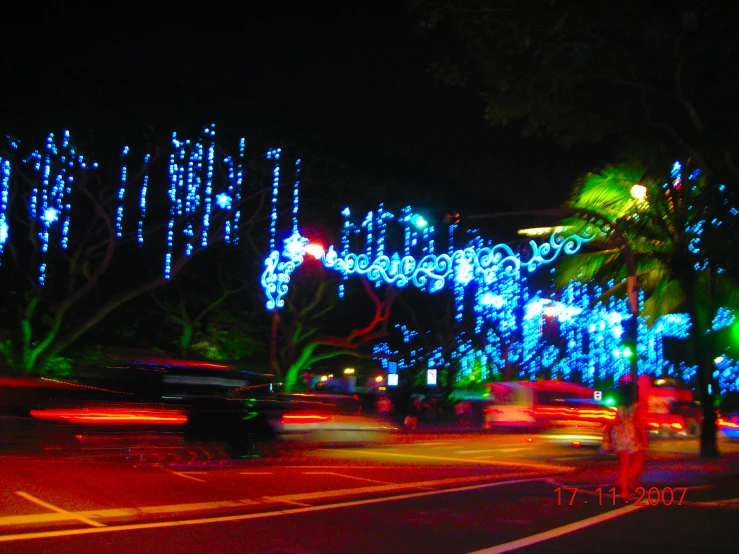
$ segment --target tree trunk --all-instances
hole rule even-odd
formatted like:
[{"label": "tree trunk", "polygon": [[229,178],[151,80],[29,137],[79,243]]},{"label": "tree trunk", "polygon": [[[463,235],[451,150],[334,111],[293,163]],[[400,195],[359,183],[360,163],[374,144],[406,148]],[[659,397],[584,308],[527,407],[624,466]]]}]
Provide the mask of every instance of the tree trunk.
[{"label": "tree trunk", "polygon": [[189,352],[194,332],[194,325],[188,322],[182,322],[182,332],[180,338],[180,353],[184,355]]},{"label": "tree trunk", "polygon": [[302,351],[298,359],[291,364],[285,373],[284,384],[284,388],[285,392],[292,392],[295,386],[299,372],[306,366],[306,364],[310,359],[317,345],[315,344],[308,344]]},{"label": "tree trunk", "polygon": [[698,315],[698,307],[695,292],[695,283],[684,285],[691,323],[691,335],[697,366],[697,376],[703,414],[700,442],[700,453],[703,458],[716,458],[720,457],[717,444],[717,436],[716,415],[714,405],[714,392],[711,386],[713,379],[713,365],[704,331],[701,327]]}]

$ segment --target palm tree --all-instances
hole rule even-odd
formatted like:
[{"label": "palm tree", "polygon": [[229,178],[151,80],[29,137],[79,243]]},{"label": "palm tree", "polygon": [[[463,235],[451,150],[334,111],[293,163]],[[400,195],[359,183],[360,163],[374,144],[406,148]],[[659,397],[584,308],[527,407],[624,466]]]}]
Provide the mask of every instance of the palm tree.
[{"label": "palm tree", "polygon": [[[628,241],[636,262],[637,284],[646,295],[642,315],[650,326],[664,314],[687,311],[691,321],[690,336],[698,368],[697,377],[704,418],[701,433],[701,454],[705,457],[717,457],[716,430],[712,347],[710,334],[713,317],[719,305],[736,305],[737,298],[736,289],[725,270],[731,262],[726,245],[731,234],[729,219],[736,219],[735,212],[728,209],[720,194],[724,187],[712,187],[700,172],[676,163],[668,181],[648,175],[641,164],[631,162],[588,174],[578,182],[568,206],[598,213],[618,229]],[[599,247],[565,259],[558,265],[555,279],[559,287],[573,280],[586,281],[592,280],[605,281],[613,279],[617,284],[603,295],[626,293],[626,269],[622,249],[612,247],[606,234],[590,244]],[[566,222],[575,228],[586,224],[573,220]]]}]

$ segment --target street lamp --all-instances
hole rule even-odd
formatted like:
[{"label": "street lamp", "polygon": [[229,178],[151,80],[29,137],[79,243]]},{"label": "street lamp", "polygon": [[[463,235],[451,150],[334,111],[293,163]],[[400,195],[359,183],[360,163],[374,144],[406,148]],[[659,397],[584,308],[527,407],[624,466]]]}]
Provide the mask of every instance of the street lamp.
[{"label": "street lamp", "polygon": [[306,254],[313,256],[316,260],[321,259],[325,255],[325,251],[322,245],[315,243],[310,243],[305,246],[305,250]]},{"label": "street lamp", "polygon": [[355,369],[353,368],[345,368],[342,372],[346,375],[352,375],[355,373]]},{"label": "street lamp", "polygon": [[644,185],[636,184],[631,187],[630,192],[632,197],[638,200],[641,200],[645,198],[647,194],[647,189]]}]

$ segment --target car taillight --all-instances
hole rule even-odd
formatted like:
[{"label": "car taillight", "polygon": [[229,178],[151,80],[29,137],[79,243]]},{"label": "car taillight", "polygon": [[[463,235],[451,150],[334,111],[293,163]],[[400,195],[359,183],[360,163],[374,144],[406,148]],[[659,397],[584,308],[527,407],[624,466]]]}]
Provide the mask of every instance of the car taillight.
[{"label": "car taillight", "polygon": [[[739,428],[739,418],[735,417],[731,417],[729,421],[722,418],[717,418],[717,427],[734,428]],[[736,421],[738,423],[733,423]]]},{"label": "car taillight", "polygon": [[303,413],[294,413],[290,414],[284,414],[282,417],[282,423],[299,424],[305,424],[316,423],[329,420],[329,416],[319,414]]}]

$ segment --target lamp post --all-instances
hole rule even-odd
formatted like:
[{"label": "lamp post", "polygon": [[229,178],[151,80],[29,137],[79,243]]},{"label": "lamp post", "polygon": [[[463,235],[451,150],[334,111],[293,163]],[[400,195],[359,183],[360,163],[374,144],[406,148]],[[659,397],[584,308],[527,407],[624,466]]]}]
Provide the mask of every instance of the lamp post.
[{"label": "lamp post", "polygon": [[[279,375],[280,371],[277,365],[277,346],[279,314],[277,306],[275,306],[272,311],[272,320],[270,344],[269,357],[269,363],[270,371],[275,375]],[[303,253],[311,256],[317,260],[321,259],[325,254],[323,246],[317,243],[310,242],[303,247]]]},{"label": "lamp post", "polygon": [[[634,400],[638,399],[637,394],[636,381],[638,374],[638,354],[637,350],[639,309],[636,282],[636,265],[634,256],[628,240],[618,228],[616,222],[610,222],[597,212],[580,208],[565,207],[556,209],[480,214],[466,216],[470,220],[480,220],[527,215],[541,216],[576,217],[599,228],[610,240],[614,245],[621,248],[624,254],[627,273],[627,285],[628,305],[630,317],[626,326],[625,333],[627,342],[633,345],[634,353],[629,357],[630,371],[634,393]],[[644,199],[647,189],[641,185],[635,185],[630,192],[635,199]]]},{"label": "lamp post", "polygon": [[278,374],[276,357],[277,349],[278,317],[278,311],[276,307],[272,311],[272,316],[271,339],[270,343],[269,370],[272,374],[276,375]]}]

